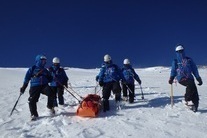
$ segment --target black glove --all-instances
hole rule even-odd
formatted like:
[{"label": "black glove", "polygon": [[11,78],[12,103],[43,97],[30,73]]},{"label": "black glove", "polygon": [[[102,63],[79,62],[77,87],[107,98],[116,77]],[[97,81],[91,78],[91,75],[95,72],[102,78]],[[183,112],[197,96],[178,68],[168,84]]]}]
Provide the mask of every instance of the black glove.
[{"label": "black glove", "polygon": [[99,81],[99,85],[102,87],[104,84],[104,82],[103,81]]},{"label": "black glove", "polygon": [[67,83],[64,85],[67,89],[68,88],[68,84]]},{"label": "black glove", "polygon": [[174,77],[170,77],[169,81],[167,82],[170,84],[172,84],[174,79]]},{"label": "black glove", "polygon": [[99,76],[97,74],[96,79],[97,83],[98,82]]},{"label": "black glove", "polygon": [[198,84],[200,87],[203,83],[201,77],[199,77],[195,79],[199,82]]},{"label": "black glove", "polygon": [[22,87],[20,88],[20,92],[22,95],[25,91],[28,85],[27,83],[24,83]]},{"label": "black glove", "polygon": [[67,88],[68,88],[68,83],[66,81],[63,85]]},{"label": "black glove", "polygon": [[123,85],[127,85],[127,82],[125,81],[121,81],[122,86]]},{"label": "black glove", "polygon": [[141,80],[139,78],[137,81],[139,84],[140,86],[141,84]]}]

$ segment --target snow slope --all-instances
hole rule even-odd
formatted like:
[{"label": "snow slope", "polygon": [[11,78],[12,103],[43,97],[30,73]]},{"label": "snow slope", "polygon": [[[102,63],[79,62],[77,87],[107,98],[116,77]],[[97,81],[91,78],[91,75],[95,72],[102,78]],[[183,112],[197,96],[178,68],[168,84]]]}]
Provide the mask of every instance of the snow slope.
[{"label": "snow slope", "polygon": [[[45,95],[41,95],[37,106],[40,117],[40,120],[30,122],[30,115],[27,100],[29,95],[28,92],[29,88],[28,87],[24,95],[22,95],[16,108],[11,117],[9,115],[19,95],[19,89],[22,85],[23,79],[27,69],[23,68],[0,68],[0,103],[1,107],[0,116],[0,137],[5,138],[26,138],[30,137],[47,138],[45,137],[54,138],[104,138],[124,138],[128,137],[135,138],[139,137],[146,138],[202,138],[206,137],[207,123],[207,95],[206,88],[207,76],[206,78],[207,71],[205,68],[199,69],[200,74],[203,80],[204,84],[198,87],[200,98],[200,103],[199,110],[196,114],[188,110],[182,103],[185,88],[178,84],[173,86],[174,98],[174,105],[171,109],[170,100],[170,86],[168,83],[170,69],[165,67],[153,67],[149,68],[135,69],[142,81],[142,84],[145,100],[142,100],[140,93],[141,92],[140,87],[136,84],[136,99],[135,103],[131,104],[126,103],[121,110],[117,110],[112,95],[110,101],[111,110],[105,113],[101,112],[97,118],[83,118],[75,115],[78,105],[78,101],[74,98],[65,90],[65,96],[66,106],[56,108],[57,114],[52,117],[48,116],[48,112],[46,106],[47,98]],[[74,91],[76,91],[79,95],[84,96],[90,93],[94,93],[96,84],[95,77],[99,71],[99,69],[87,69],[69,68],[66,72],[68,75]],[[99,93],[101,96],[101,91],[98,87]]]}]

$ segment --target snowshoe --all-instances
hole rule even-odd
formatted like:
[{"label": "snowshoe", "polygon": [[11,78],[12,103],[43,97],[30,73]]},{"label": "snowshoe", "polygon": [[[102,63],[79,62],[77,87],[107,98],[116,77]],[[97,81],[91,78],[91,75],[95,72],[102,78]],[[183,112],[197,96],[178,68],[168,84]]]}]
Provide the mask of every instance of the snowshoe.
[{"label": "snowshoe", "polygon": [[116,101],[116,109],[118,110],[122,110],[124,108],[125,102],[121,101]]}]

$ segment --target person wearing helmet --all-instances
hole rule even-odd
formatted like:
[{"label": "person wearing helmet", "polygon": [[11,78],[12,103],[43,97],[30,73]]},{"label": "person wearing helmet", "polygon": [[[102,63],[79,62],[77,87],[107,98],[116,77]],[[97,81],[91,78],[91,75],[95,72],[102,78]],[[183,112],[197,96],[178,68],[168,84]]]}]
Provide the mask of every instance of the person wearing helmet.
[{"label": "person wearing helmet", "polygon": [[121,98],[121,88],[119,82],[122,78],[121,69],[115,64],[113,64],[110,54],[109,56],[108,54],[104,56],[104,63],[103,63],[99,73],[96,77],[96,79],[99,83],[100,86],[103,87],[102,91],[103,103],[103,111],[105,112],[109,110],[109,99],[112,90],[115,95],[115,100],[117,104],[120,102]]},{"label": "person wearing helmet", "polygon": [[197,111],[199,104],[199,98],[197,88],[194,81],[194,76],[198,82],[198,85],[202,85],[202,80],[200,76],[196,65],[192,59],[192,58],[186,56],[184,47],[181,45],[177,45],[175,49],[177,59],[174,59],[172,63],[171,73],[170,75],[169,84],[173,85],[172,84],[174,79],[176,76],[177,81],[182,85],[186,87],[186,91],[184,96],[186,105],[187,105],[195,112]]},{"label": "person wearing helmet", "polygon": [[51,83],[49,84],[51,89],[51,93],[54,93],[55,94],[54,105],[55,106],[57,107],[58,106],[57,102],[57,98],[58,96],[59,105],[63,106],[64,104],[64,96],[63,98],[64,91],[64,87],[68,88],[68,80],[69,80],[67,75],[65,71],[61,66],[60,68],[60,59],[58,57],[54,57],[52,61],[53,63],[53,64],[50,68],[49,66],[49,71],[52,75],[53,79]]},{"label": "person wearing helmet", "polygon": [[134,80],[136,80],[139,84],[140,85],[141,85],[141,81],[138,75],[132,67],[130,63],[129,59],[124,59],[123,64],[122,73],[125,79],[125,81],[122,81],[123,97],[123,99],[127,101],[128,99],[128,94],[127,94],[129,90],[129,103],[133,103],[134,102],[134,98],[135,94],[134,95],[135,87]]},{"label": "person wearing helmet", "polygon": [[48,107],[50,111],[50,113],[55,114],[54,106],[53,105],[54,97],[55,96],[50,93],[48,84],[51,80],[52,82],[52,77],[48,70],[45,68],[46,62],[46,56],[42,55],[37,55],[35,59],[35,65],[34,65],[28,69],[25,76],[23,85],[20,89],[20,93],[23,94],[25,91],[28,85],[28,84],[30,80],[30,86],[29,95],[30,95],[28,99],[29,103],[29,107],[31,114],[31,120],[35,120],[39,116],[37,110],[37,104],[36,104],[38,101],[41,93],[47,95],[48,97],[47,109]]}]

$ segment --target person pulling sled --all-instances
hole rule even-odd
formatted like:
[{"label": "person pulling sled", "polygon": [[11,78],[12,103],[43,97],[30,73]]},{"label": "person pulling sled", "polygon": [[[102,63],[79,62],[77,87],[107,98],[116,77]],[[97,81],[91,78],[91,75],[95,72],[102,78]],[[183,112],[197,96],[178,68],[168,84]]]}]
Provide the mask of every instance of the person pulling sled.
[{"label": "person pulling sled", "polygon": [[52,77],[48,70],[45,68],[46,60],[47,60],[46,56],[42,55],[37,55],[35,61],[36,62],[35,65],[34,65],[28,69],[25,76],[23,85],[20,89],[20,93],[23,94],[25,91],[28,85],[29,81],[30,81],[29,97],[28,99],[29,103],[29,107],[31,115],[31,120],[37,120],[35,119],[39,116],[37,110],[37,103],[39,99],[41,93],[47,95],[48,97],[47,107],[49,110],[51,114],[55,114],[55,112],[53,104],[54,98],[54,94],[51,93],[50,90],[48,83],[52,81]]},{"label": "person pulling sled", "polygon": [[129,103],[133,103],[134,102],[135,92],[135,87],[134,80],[136,80],[137,81],[139,85],[141,85],[141,81],[138,75],[132,67],[130,63],[129,59],[124,59],[123,64],[122,72],[125,79],[124,80],[126,81],[122,81],[123,97],[123,98],[126,102],[128,99],[128,91],[129,93]]},{"label": "person pulling sled", "polygon": [[113,64],[112,60],[110,55],[106,54],[104,57],[104,63],[103,63],[99,73],[96,77],[96,81],[98,81],[100,86],[102,87],[102,91],[103,105],[103,112],[105,112],[109,110],[110,108],[109,103],[109,99],[112,90],[115,95],[115,99],[116,103],[120,102],[121,100],[121,89],[119,81],[122,79],[121,69],[115,64]]},{"label": "person pulling sled", "polygon": [[[55,97],[54,102],[54,106],[58,107],[58,103],[59,102],[60,107],[61,106],[64,106],[65,102],[64,104],[64,96],[63,98],[64,92],[64,85],[67,89],[68,87],[68,80],[69,80],[67,75],[65,71],[61,66],[60,68],[60,59],[58,57],[54,57],[52,61],[53,63],[53,64],[50,68],[49,66],[49,71],[51,74],[53,78],[52,82],[49,83],[49,85],[51,89],[51,93],[54,93]],[[58,99],[58,102],[57,101],[57,97]]]}]

